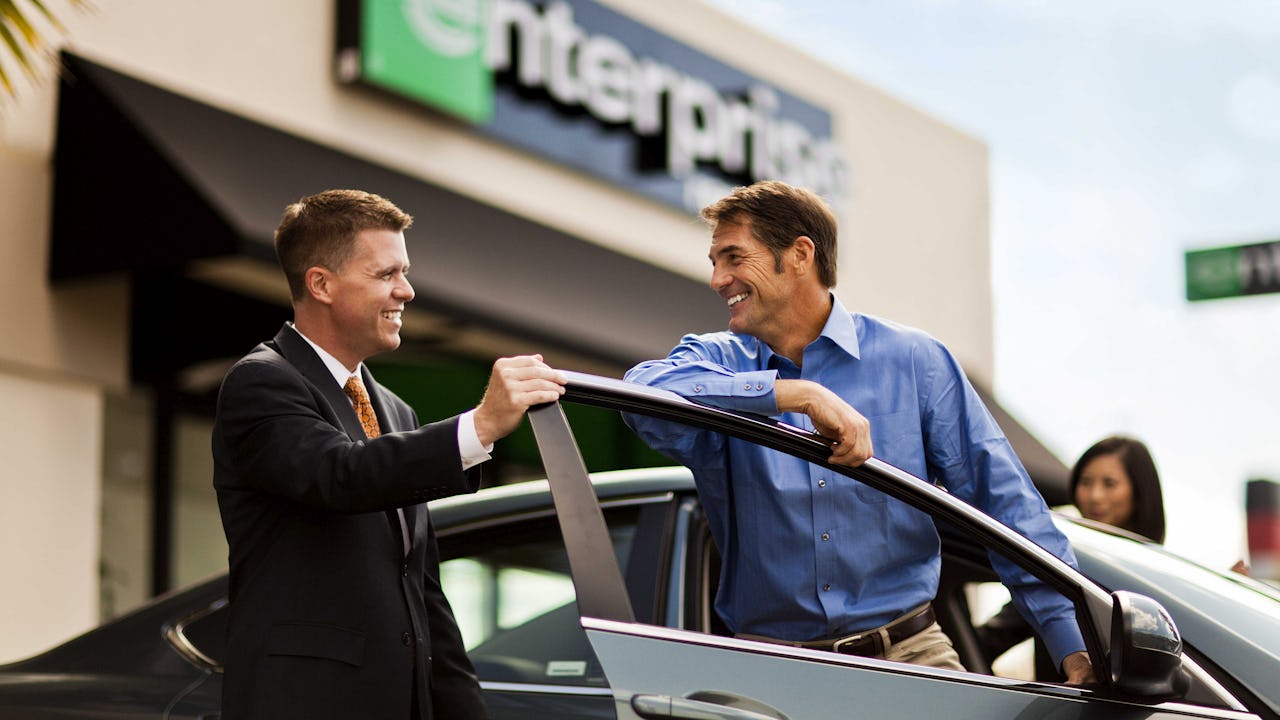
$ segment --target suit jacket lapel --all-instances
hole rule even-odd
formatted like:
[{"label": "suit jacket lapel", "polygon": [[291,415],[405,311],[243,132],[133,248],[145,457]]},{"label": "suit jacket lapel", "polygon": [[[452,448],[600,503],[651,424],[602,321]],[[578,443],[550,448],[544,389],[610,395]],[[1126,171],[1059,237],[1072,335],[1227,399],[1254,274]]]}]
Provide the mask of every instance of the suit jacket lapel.
[{"label": "suit jacket lapel", "polygon": [[[414,428],[401,427],[397,420],[398,416],[392,412],[387,401],[384,388],[376,382],[367,366],[362,364],[361,370],[363,383],[370,396],[370,400],[378,420],[380,431],[385,434],[407,430]],[[418,506],[412,505],[401,509],[405,522],[408,541],[412,547],[415,530],[416,510]],[[403,542],[404,538],[400,536],[399,517],[394,522],[397,538]]]},{"label": "suit jacket lapel", "polygon": [[354,441],[365,439],[364,431],[350,400],[338,385],[324,363],[309,344],[293,328],[286,324],[276,335],[274,341],[281,354],[305,377],[317,387],[334,412],[339,422],[339,427]]},{"label": "suit jacket lapel", "polygon": [[[275,336],[274,343],[281,354],[305,377],[315,385],[334,411],[342,429],[352,441],[366,440],[364,430],[350,400],[311,346],[287,323]],[[381,387],[377,385],[366,367],[362,367],[362,378],[379,421],[379,426],[383,433],[394,432],[401,429],[392,421],[385,405]],[[397,548],[403,551],[403,541],[398,514],[393,510],[387,512],[389,526]],[[407,508],[404,515],[410,539],[414,533],[414,513]]]}]

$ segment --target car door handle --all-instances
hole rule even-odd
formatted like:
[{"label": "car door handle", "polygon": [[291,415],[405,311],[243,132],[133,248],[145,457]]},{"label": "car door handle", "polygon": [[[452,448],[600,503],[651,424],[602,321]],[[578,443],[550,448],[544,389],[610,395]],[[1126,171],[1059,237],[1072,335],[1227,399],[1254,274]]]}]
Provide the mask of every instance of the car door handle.
[{"label": "car door handle", "polygon": [[[631,701],[631,705],[634,711],[643,718],[676,718],[682,720],[787,720],[786,716],[756,701],[748,701],[761,710],[769,710],[768,714],[757,711],[734,707],[719,703],[687,698],[675,698],[664,695],[633,695]],[[706,693],[721,699],[727,699],[735,697],[719,693]]]}]

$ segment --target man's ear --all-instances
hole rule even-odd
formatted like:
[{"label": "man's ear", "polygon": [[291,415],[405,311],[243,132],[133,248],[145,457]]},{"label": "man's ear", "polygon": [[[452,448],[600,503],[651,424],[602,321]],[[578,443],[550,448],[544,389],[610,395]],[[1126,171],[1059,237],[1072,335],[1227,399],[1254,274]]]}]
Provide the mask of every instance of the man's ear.
[{"label": "man's ear", "polygon": [[816,248],[811,238],[803,235],[796,238],[790,249],[790,261],[793,267],[799,274],[803,275],[814,263],[816,254]]},{"label": "man's ear", "polygon": [[316,301],[325,305],[330,305],[333,301],[331,293],[332,274],[325,268],[321,266],[312,266],[305,271],[304,276],[305,287],[308,295]]}]

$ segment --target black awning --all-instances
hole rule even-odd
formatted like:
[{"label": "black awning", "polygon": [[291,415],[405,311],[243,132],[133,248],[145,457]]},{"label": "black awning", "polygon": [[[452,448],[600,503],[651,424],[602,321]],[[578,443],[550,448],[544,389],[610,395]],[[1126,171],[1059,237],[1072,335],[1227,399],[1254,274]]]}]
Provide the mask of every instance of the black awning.
[{"label": "black awning", "polygon": [[57,132],[50,275],[55,280],[99,273],[177,270],[195,260],[232,256],[249,257],[274,265],[272,235],[285,206],[305,195],[335,187],[361,188],[387,197],[416,218],[407,236],[418,308],[624,366],[666,353],[685,331],[714,331],[725,324],[724,306],[703,284],[406,175],[179,95],[73,55],[64,53]]}]

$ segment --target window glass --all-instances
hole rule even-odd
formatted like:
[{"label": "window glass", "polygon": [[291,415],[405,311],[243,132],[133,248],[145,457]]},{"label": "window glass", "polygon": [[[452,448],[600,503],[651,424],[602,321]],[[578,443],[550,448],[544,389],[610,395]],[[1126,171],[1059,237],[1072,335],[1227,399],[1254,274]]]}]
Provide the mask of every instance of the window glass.
[{"label": "window glass", "polygon": [[[554,518],[517,525],[486,529],[441,539],[442,558],[441,581],[455,613],[467,649],[481,680],[541,684],[605,686],[604,675],[579,624],[575,595],[564,545]],[[605,513],[621,568],[626,572],[639,511],[632,506]]]},{"label": "window glass", "polygon": [[[797,588],[773,588],[770,593],[781,608],[787,595],[813,616],[825,610],[824,591],[852,601],[858,593],[841,585],[856,581],[841,573],[828,548],[838,547],[862,557],[850,556],[852,568],[865,574],[857,588],[893,592],[895,584],[908,586],[917,597],[921,586],[935,578],[934,595],[911,603],[930,601],[941,627],[956,649],[959,662],[971,672],[1025,680],[1060,681],[1059,673],[1046,658],[1036,667],[1031,627],[1018,614],[975,533],[949,526],[945,528],[898,500],[821,462],[782,462],[758,467],[749,475],[722,470],[730,456],[745,457],[755,443],[745,437],[726,443],[725,435],[701,430],[673,419],[657,425],[631,415],[632,426],[699,477],[699,500],[704,511],[697,532],[727,532],[730,546],[753,547],[738,534],[749,525],[734,514],[751,508],[763,513],[789,506],[794,514],[786,523],[763,522],[762,514],[754,525],[762,532],[790,532],[786,542],[794,549],[808,542],[817,548],[796,571],[782,574],[805,579]],[[771,620],[759,615],[761,589],[740,580],[750,571],[762,576],[753,564],[762,556],[719,558],[714,540],[706,539],[686,555],[685,586],[697,591],[683,596],[686,614],[682,626],[723,634],[730,633],[719,609],[738,614],[736,619]],[[879,557],[891,547],[907,544],[919,561],[911,577],[901,577],[901,566],[884,563]],[[778,569],[796,561],[790,555],[771,549],[782,543],[759,543],[759,552]],[[1037,601],[1071,608],[1072,600],[1046,588]],[[721,583],[738,573],[739,598],[723,598]],[[834,638],[873,628],[853,627],[820,636]],[[940,562],[934,566],[927,558],[931,552],[940,552]],[[1031,578],[1020,573],[1014,582],[1028,582]],[[787,638],[791,640],[813,640],[813,635]]]},{"label": "window glass", "polygon": [[[965,583],[964,589],[970,612],[969,619],[973,627],[981,629],[993,629],[1003,621],[1009,619],[1011,596],[1007,588],[1000,582]],[[1035,640],[1028,636],[997,653],[989,650],[986,658],[990,663],[992,674],[1002,677],[1025,680],[1037,680],[1037,671],[1035,665]]]}]

